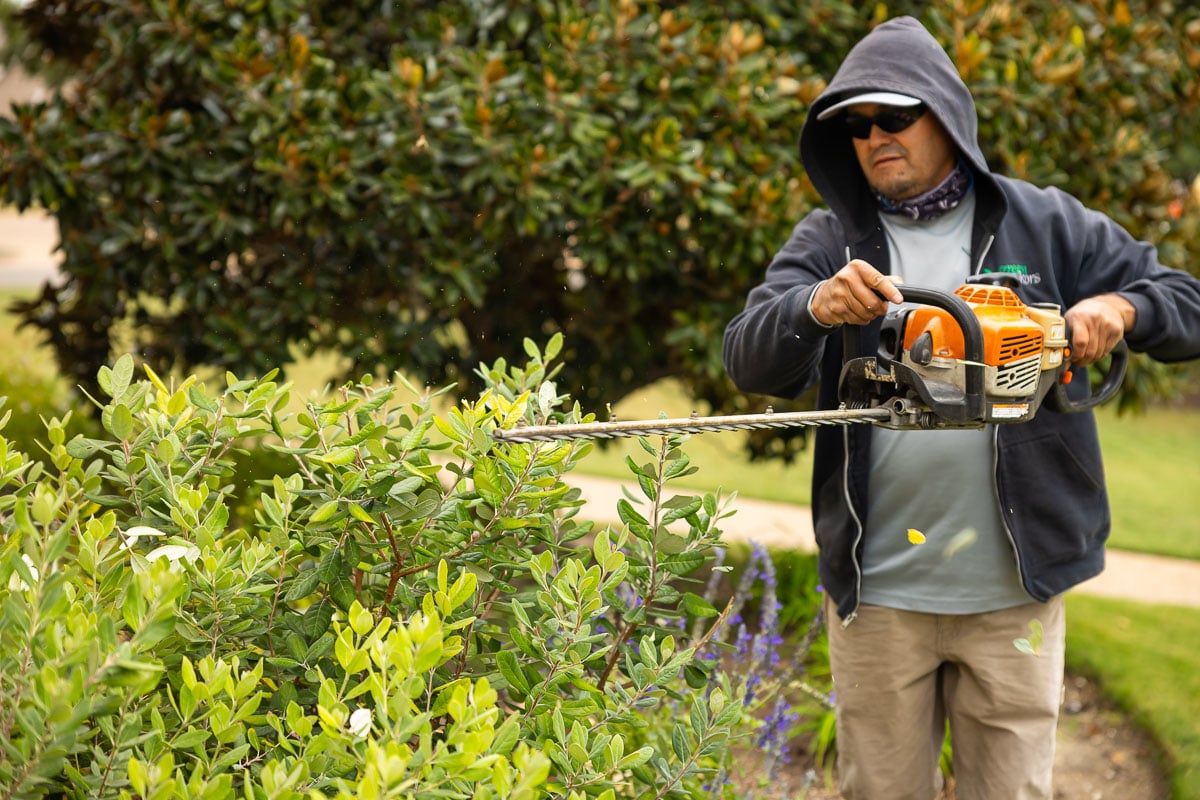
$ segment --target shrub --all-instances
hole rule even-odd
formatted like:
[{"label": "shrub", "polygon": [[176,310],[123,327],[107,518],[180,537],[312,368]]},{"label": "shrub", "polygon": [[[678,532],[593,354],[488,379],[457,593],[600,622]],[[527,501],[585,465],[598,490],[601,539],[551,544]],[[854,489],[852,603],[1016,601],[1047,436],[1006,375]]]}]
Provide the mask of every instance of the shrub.
[{"label": "shrub", "polygon": [[[556,339],[543,352],[529,343],[530,363],[520,370],[501,362],[480,370],[486,393],[438,415],[431,410],[439,393],[363,379],[294,418],[283,415],[288,385],[231,375],[215,394],[193,378],[167,383],[151,369],[138,381],[129,356],[99,371],[101,432],[69,439],[57,418],[47,424],[48,464],[32,461],[0,435],[0,782],[9,797],[512,797],[690,797],[731,792],[723,782],[737,742],[791,725],[791,707],[776,700],[783,676],[757,669],[778,644],[774,594],[762,594],[763,618],[749,671],[721,669],[718,645],[733,638],[734,602],[718,613],[699,582],[713,564],[726,499],[674,494],[670,481],[692,469],[677,437],[644,443],[646,463],[629,462],[639,490],[620,502],[621,527],[596,527],[563,477],[587,452],[589,444],[494,445],[488,430],[522,420],[577,417],[554,387]],[[234,455],[245,448],[267,448],[287,457],[291,466],[254,486],[255,502],[244,517],[230,499],[245,492]]]},{"label": "shrub", "polygon": [[[46,207],[59,218],[66,281],[25,306],[23,314],[49,338],[72,385],[90,385],[99,366],[132,349],[161,374],[202,364],[258,375],[302,352],[331,347],[350,357],[352,375],[402,368],[424,380],[478,390],[470,366],[504,357],[524,337],[564,333],[569,346],[559,380],[586,408],[598,408],[662,377],[678,376],[698,399],[727,410],[750,410],[766,401],[736,394],[721,372],[719,336],[796,220],[819,201],[798,165],[795,142],[803,115],[853,41],[890,14],[916,13],[934,30],[977,93],[988,160],[1003,172],[1066,188],[1162,246],[1168,264],[1199,264],[1195,232],[1199,207],[1172,179],[1191,180],[1198,166],[1190,126],[1200,113],[1197,9],[1148,1],[890,3],[670,2],[336,2],[166,3],[119,0],[36,0],[16,16],[25,62],[70,73],[69,89],[0,121],[0,188],[9,202]],[[776,432],[757,445],[781,456],[794,453],[793,440]],[[1129,384],[1143,396],[1160,390],[1151,378]]]}]

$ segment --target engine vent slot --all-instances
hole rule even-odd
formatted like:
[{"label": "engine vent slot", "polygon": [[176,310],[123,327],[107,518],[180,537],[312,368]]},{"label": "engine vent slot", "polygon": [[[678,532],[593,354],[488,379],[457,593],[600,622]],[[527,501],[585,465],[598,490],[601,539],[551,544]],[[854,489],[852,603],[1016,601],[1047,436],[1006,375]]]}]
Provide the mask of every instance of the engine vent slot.
[{"label": "engine vent slot", "polygon": [[1042,336],[1036,333],[1023,334],[1005,337],[1001,342],[998,355],[999,364],[1006,364],[1032,356],[1041,352],[1043,343]]},{"label": "engine vent slot", "polygon": [[998,391],[1015,396],[1032,394],[1036,390],[1040,377],[1040,354],[1025,359],[998,367],[995,374],[995,385]]},{"label": "engine vent slot", "polygon": [[974,284],[965,284],[954,292],[957,296],[970,304],[985,306],[1016,308],[1024,308],[1025,305],[1018,295],[1010,289],[1002,287],[992,287]]}]

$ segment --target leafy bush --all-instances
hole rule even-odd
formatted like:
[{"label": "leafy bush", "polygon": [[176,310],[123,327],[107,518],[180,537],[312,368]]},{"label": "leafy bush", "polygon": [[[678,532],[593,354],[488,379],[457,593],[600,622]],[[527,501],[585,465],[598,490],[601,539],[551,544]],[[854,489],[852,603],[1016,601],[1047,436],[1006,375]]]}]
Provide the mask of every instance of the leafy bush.
[{"label": "leafy bush", "polygon": [[[170,3],[127,0],[35,0],[13,18],[22,60],[72,75],[63,92],[0,121],[0,187],[9,203],[46,206],[59,220],[67,280],[24,307],[23,314],[49,338],[72,385],[90,385],[99,366],[134,349],[161,374],[207,363],[245,374],[288,363],[293,351],[332,348],[350,357],[352,375],[402,368],[432,383],[473,384],[470,365],[506,357],[522,337],[566,334],[562,385],[590,409],[663,377],[680,376],[697,398],[728,410],[750,410],[764,401],[735,393],[720,369],[719,336],[793,223],[819,201],[799,167],[795,144],[803,115],[851,44],[889,14],[918,14],[941,40],[977,92],[988,161],[1004,172],[1062,186],[1157,243],[1173,266],[1197,265],[1200,203],[1181,188],[1200,166],[1190,126],[1200,114],[1200,10],[1170,4],[1102,0],[864,4],[751,0],[729,2],[368,2]],[[1158,373],[1129,383],[1141,397],[1161,390]],[[770,452],[789,455],[795,442],[774,432]]]},{"label": "leafy bush", "polygon": [[[726,499],[674,494],[669,482],[692,469],[677,437],[644,445],[649,459],[630,465],[640,490],[620,502],[621,528],[598,528],[585,520],[579,494],[562,481],[590,445],[494,445],[488,431],[524,420],[576,417],[554,387],[556,340],[543,353],[529,343],[530,362],[521,370],[500,362],[479,372],[488,388],[480,399],[434,414],[435,393],[363,380],[293,419],[283,414],[288,385],[228,375],[224,390],[213,394],[193,378],[135,380],[129,356],[100,371],[102,432],[69,438],[57,418],[47,424],[48,464],[32,461],[0,435],[0,781],[7,797],[309,797],[584,798],[723,796],[736,747],[773,732],[776,752],[796,713],[779,695],[785,677],[770,664],[779,637],[774,589],[761,594],[762,620],[754,634],[728,623],[750,594],[760,566],[720,613],[711,603],[723,567],[711,573]],[[231,499],[246,491],[234,457],[240,449],[265,447],[288,457],[291,468],[260,482],[245,518]],[[721,653],[753,644],[738,670],[723,669]]]}]

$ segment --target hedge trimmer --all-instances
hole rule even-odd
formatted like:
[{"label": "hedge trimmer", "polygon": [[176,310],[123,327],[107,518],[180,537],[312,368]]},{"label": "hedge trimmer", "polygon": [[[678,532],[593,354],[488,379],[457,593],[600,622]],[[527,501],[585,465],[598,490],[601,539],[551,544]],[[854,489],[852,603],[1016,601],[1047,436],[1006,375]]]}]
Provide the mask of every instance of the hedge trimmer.
[{"label": "hedge trimmer", "polygon": [[857,424],[864,423],[898,430],[980,428],[988,423],[1007,424],[1031,420],[1043,404],[1059,413],[1072,413],[1095,407],[1115,394],[1123,380],[1128,351],[1123,341],[1113,350],[1110,368],[1096,391],[1080,401],[1069,398],[1066,388],[1071,379],[1068,327],[1059,305],[1048,303],[1025,304],[1016,294],[1013,276],[983,275],[959,287],[953,294],[910,285],[902,288],[907,304],[887,314],[882,322],[879,351],[875,356],[861,356],[859,327],[843,326],[845,360],[838,383],[839,408],[831,410],[640,420],[522,426],[492,431],[496,441],[519,442],[614,438],[660,434]]}]

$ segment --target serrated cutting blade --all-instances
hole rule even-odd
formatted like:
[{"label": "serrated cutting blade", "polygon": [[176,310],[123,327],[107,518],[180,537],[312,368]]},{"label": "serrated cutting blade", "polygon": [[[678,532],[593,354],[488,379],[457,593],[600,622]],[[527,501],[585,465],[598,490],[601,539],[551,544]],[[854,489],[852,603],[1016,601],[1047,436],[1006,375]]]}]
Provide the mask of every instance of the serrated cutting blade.
[{"label": "serrated cutting blade", "polygon": [[492,435],[496,441],[519,443],[584,439],[610,439],[648,435],[693,434],[720,431],[807,427],[831,425],[869,424],[888,421],[893,414],[886,408],[876,408],[751,414],[642,420],[555,424],[530,426],[493,430]]}]

